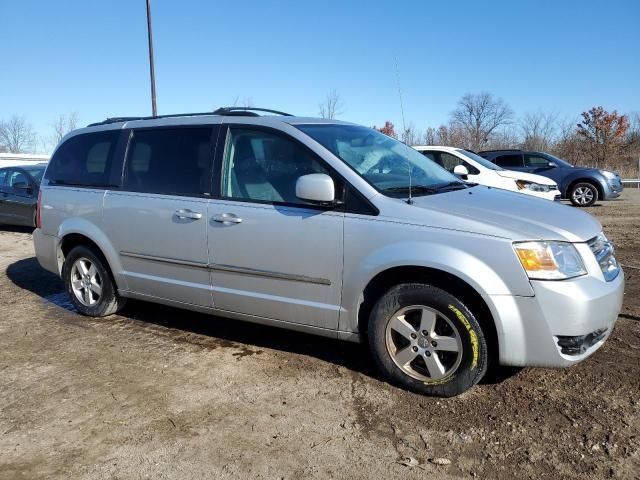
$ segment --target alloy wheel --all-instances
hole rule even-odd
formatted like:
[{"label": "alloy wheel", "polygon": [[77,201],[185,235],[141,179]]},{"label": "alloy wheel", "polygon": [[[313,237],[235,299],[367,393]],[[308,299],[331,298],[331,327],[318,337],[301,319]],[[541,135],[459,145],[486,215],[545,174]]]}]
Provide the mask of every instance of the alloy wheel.
[{"label": "alloy wheel", "polygon": [[575,202],[581,205],[586,205],[593,201],[594,197],[594,191],[589,187],[579,187],[574,190],[573,194],[573,198]]},{"label": "alloy wheel", "polygon": [[102,280],[93,262],[86,258],[82,257],[76,260],[71,269],[71,288],[77,300],[85,306],[91,307],[97,304],[100,300],[102,293]]},{"label": "alloy wheel", "polygon": [[448,377],[456,371],[461,362],[463,350],[461,339],[452,322],[440,312],[429,307],[421,305],[415,305],[403,308],[394,314],[387,324],[385,337],[387,350],[394,363],[406,374],[420,381],[429,382],[439,381]]}]

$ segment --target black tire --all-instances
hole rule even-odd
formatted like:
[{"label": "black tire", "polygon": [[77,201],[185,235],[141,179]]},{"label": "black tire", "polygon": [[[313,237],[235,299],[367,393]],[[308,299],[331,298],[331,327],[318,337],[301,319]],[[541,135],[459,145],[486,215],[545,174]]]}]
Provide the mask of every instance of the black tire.
[{"label": "black tire", "polygon": [[[370,314],[368,336],[371,351],[377,365],[390,382],[414,392],[430,396],[449,397],[461,394],[479,382],[486,372],[489,358],[487,344],[482,329],[474,316],[463,303],[447,292],[429,285],[413,283],[395,286],[379,299]],[[403,318],[409,320],[413,306],[425,306],[429,312],[436,312],[434,323],[440,329],[445,328],[450,331],[451,339],[456,337],[457,347],[456,359],[448,374],[445,369],[443,378],[433,381],[428,378],[416,378],[400,367],[392,357],[388,344],[388,326],[403,309],[409,309]],[[442,366],[452,353],[423,350],[422,346],[430,350],[429,337],[422,337],[422,332],[416,331],[418,339],[413,342],[422,342],[419,353],[409,365],[412,370],[421,368],[421,361],[425,366],[424,372],[429,373],[425,360],[426,356],[437,358]],[[390,338],[397,333],[391,329]],[[418,349],[418,346],[405,348]]]},{"label": "black tire", "polygon": [[579,207],[591,207],[598,199],[598,190],[594,184],[587,182],[581,182],[572,186],[569,193],[569,198],[573,205]]},{"label": "black tire", "polygon": [[[62,269],[62,276],[65,286],[67,292],[76,309],[83,315],[94,317],[104,317],[118,312],[126,303],[126,299],[118,295],[112,275],[107,267],[107,263],[102,254],[87,246],[77,246],[72,249],[66,257]],[[72,284],[74,274],[73,269],[77,261],[83,259],[88,260],[95,268],[98,274],[93,278],[99,278],[101,290],[99,297],[96,298],[94,304],[84,304],[78,297],[74,291]],[[94,292],[92,299],[97,296]]]}]

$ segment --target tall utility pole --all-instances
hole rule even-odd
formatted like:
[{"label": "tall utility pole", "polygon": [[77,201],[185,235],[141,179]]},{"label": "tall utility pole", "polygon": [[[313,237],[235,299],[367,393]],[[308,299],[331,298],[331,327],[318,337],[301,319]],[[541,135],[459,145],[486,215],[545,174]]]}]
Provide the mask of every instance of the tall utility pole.
[{"label": "tall utility pole", "polygon": [[151,89],[152,110],[152,114],[155,118],[157,116],[156,99],[155,74],[154,62],[153,45],[152,27],[151,16],[151,0],[146,0],[147,16],[148,36],[149,58]]}]

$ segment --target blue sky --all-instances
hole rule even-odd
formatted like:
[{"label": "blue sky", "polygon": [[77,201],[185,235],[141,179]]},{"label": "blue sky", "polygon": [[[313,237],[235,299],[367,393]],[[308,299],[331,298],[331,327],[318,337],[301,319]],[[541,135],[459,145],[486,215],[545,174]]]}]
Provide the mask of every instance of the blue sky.
[{"label": "blue sky", "polygon": [[[395,69],[397,58],[407,120],[420,129],[445,123],[457,100],[467,92],[488,91],[506,100],[516,112],[552,111],[563,117],[572,117],[595,105],[624,112],[640,112],[640,0],[577,1],[411,1],[379,2],[354,0],[292,1],[240,1],[152,0],[159,113],[203,111],[231,103],[235,97],[250,98],[253,104],[316,117],[318,106],[329,90],[336,89],[346,104],[341,118],[367,125],[382,124],[388,119],[401,124]],[[0,119],[15,113],[25,116],[45,136],[58,114],[77,111],[81,125],[111,116],[150,114],[145,0],[0,0],[0,57],[3,67],[0,77]]]}]

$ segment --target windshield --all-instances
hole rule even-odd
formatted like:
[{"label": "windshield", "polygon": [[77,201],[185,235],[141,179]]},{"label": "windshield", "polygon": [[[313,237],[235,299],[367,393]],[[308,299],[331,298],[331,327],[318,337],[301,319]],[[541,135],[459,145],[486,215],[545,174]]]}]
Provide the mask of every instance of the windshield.
[{"label": "windshield", "polygon": [[[296,125],[296,127],[324,146],[347,164],[375,188],[386,195],[400,197],[408,195],[410,181],[413,195],[425,195],[460,188],[468,188],[458,178],[412,148],[373,129],[354,125],[315,124],[311,125]],[[409,178],[409,170],[411,174],[411,182]]]},{"label": "windshield", "polygon": [[40,167],[22,167],[25,171],[29,173],[38,185],[40,185],[45,168],[44,166]]},{"label": "windshield", "polygon": [[568,162],[564,160],[558,158],[550,154],[546,153],[545,154],[546,156],[550,158],[555,162],[556,162],[561,166],[567,168],[574,168],[574,166]]},{"label": "windshield", "polygon": [[504,170],[503,168],[474,153],[466,150],[461,149],[457,149],[457,152],[471,159],[480,164],[484,167],[488,169],[495,170]]}]

